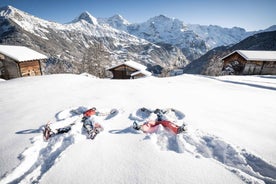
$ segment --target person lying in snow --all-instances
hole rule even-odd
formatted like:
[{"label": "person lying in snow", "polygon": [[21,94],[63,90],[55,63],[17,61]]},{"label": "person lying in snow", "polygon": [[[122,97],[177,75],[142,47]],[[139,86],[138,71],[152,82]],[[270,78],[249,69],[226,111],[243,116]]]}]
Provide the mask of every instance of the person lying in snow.
[{"label": "person lying in snow", "polygon": [[[95,107],[92,108],[84,112],[83,115],[81,122],[83,123],[83,127],[86,131],[88,133],[88,137],[92,139],[94,139],[97,134],[104,129],[102,127],[99,123],[95,123],[95,119],[93,118],[94,114],[95,116],[102,115],[106,115],[103,113],[97,112]],[[43,136],[46,141],[51,137],[55,136],[54,135],[66,133],[70,131],[72,126],[75,125],[75,122],[70,124],[70,125],[52,130],[50,126],[51,124],[52,123],[48,122],[45,127],[44,131],[43,132]]]},{"label": "person lying in snow", "polygon": [[71,126],[71,124],[65,127],[58,128],[54,130],[53,131],[50,127],[50,122],[48,122],[45,127],[44,131],[43,132],[43,137],[46,142],[49,138],[54,136],[55,135],[69,132],[71,129],[72,124]]},{"label": "person lying in snow", "polygon": [[182,126],[179,126],[170,121],[166,120],[164,115],[162,111],[158,109],[157,108],[154,112],[156,115],[157,113],[157,120],[151,120],[146,122],[141,125],[138,125],[136,121],[133,122],[133,127],[134,129],[143,131],[145,133],[150,133],[155,131],[156,127],[157,126],[161,124],[164,127],[172,131],[173,133],[178,134],[183,132],[186,131],[186,128],[184,123]]},{"label": "person lying in snow", "polygon": [[101,113],[97,111],[95,107],[92,108],[88,110],[83,113],[83,117],[81,121],[83,123],[83,127],[86,131],[88,134],[88,138],[93,139],[94,139],[97,134],[101,131],[103,130],[103,128],[99,123],[95,122],[94,116],[102,115],[101,114]]}]

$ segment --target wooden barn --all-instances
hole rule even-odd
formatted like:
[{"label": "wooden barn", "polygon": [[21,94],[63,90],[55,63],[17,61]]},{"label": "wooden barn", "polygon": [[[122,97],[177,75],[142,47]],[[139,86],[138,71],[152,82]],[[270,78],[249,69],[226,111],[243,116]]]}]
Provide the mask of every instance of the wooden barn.
[{"label": "wooden barn", "polygon": [[223,71],[232,70],[232,74],[230,71],[230,74],[243,75],[275,75],[276,73],[276,51],[262,51],[242,50],[237,50],[222,58],[223,62]]},{"label": "wooden barn", "polygon": [[151,76],[151,72],[147,71],[146,70],[147,67],[136,62],[132,61],[127,61],[123,63],[122,63],[107,69],[107,70],[112,72],[113,74],[113,79],[134,79],[149,76]]},{"label": "wooden barn", "polygon": [[6,79],[19,78],[17,77],[31,76],[42,75],[41,67],[41,63],[40,62],[47,59],[47,56],[46,56],[35,51],[29,48],[22,46],[21,46],[0,45],[0,78]]}]

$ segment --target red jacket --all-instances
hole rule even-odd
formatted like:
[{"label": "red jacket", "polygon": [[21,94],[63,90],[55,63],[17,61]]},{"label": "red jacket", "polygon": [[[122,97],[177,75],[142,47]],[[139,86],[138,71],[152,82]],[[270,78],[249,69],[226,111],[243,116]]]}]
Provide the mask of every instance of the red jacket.
[{"label": "red jacket", "polygon": [[97,113],[95,109],[90,109],[86,111],[83,113],[84,116],[89,117],[96,114]]}]

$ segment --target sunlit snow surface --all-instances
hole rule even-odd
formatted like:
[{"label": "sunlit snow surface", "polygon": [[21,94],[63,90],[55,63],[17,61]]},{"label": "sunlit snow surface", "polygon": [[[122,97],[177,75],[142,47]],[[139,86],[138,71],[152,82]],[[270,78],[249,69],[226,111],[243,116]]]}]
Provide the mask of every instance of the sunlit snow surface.
[{"label": "sunlit snow surface", "polygon": [[[100,79],[76,75],[50,75],[46,76],[22,78],[6,81],[0,81],[0,113],[1,153],[0,157],[1,179],[0,183],[88,183],[156,183],[276,183],[276,159],[276,120],[276,76],[237,76],[209,77],[189,75],[167,78],[156,78],[152,77],[135,80],[118,80]],[[179,125],[186,122],[188,129],[186,133],[175,135],[160,126],[152,133],[145,134],[132,128],[133,121],[140,123],[156,118],[155,114],[145,115],[138,109],[142,107],[166,109],[171,108],[178,110],[167,114],[167,118]],[[104,129],[93,141],[87,138],[80,122],[81,115],[72,112],[76,110],[89,108],[96,106],[99,111],[107,112],[114,108],[118,109],[119,113],[112,118],[98,117],[97,121],[103,125]],[[43,126],[49,121],[57,127],[76,122],[70,132],[53,137],[47,142],[43,141],[42,132]]]}]

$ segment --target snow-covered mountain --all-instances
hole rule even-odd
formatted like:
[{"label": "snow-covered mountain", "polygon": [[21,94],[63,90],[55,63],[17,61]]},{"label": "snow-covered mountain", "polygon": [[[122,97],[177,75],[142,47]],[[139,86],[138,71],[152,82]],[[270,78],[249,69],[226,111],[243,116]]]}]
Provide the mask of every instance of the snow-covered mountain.
[{"label": "snow-covered mountain", "polygon": [[[69,72],[74,73],[79,73],[81,64],[86,56],[91,53],[90,48],[100,45],[109,55],[108,63],[102,61],[102,67],[106,67],[128,59],[147,65],[150,70],[159,73],[162,67],[170,68],[183,67],[203,55],[212,48],[223,45],[227,45],[236,43],[257,32],[247,32],[244,29],[235,27],[230,29],[217,26],[206,26],[190,24],[185,24],[180,20],[162,15],[154,17],[143,23],[137,24],[131,24],[119,14],[109,18],[96,18],[88,12],[84,12],[67,24],[61,24],[41,19],[10,6],[0,8],[0,44],[14,44],[28,46],[51,57],[43,68],[45,73]],[[260,30],[259,32],[271,31],[276,29],[275,25],[265,30]]]},{"label": "snow-covered mountain", "polygon": [[98,23],[97,18],[93,17],[90,13],[86,11],[87,12],[84,12],[77,17],[77,18],[72,21],[72,23],[75,23],[83,20],[84,21],[85,21],[93,25],[98,25]]},{"label": "snow-covered mountain", "polygon": [[[180,48],[181,48],[186,57],[191,61],[201,56],[211,49],[220,46],[225,46],[237,43],[247,37],[257,33],[258,32],[248,32],[247,33],[245,29],[237,27],[229,28],[225,28],[215,25],[209,25],[209,26],[194,24],[185,24],[184,22],[174,18],[170,18],[163,15],[159,15],[150,19],[144,23],[136,24],[125,23],[125,21],[119,21],[122,20],[126,20],[123,18],[112,17],[105,23],[116,21],[116,24],[108,24],[117,29],[124,30],[130,33],[139,37],[147,40],[154,43],[164,43],[171,44]],[[275,26],[271,26],[270,28],[260,31],[259,32],[263,32],[276,30]]]},{"label": "snow-covered mountain", "polygon": [[229,28],[224,28],[219,26],[213,25],[206,26],[202,25],[194,24],[188,24],[188,29],[191,30],[201,37],[201,38],[205,40],[210,49],[220,46],[225,46],[236,43],[242,40],[248,36],[251,34],[247,33],[245,29],[237,27]]},{"label": "snow-covered mountain", "polygon": [[125,31],[127,31],[127,26],[131,24],[130,23],[120,15],[118,14],[115,15],[109,18],[99,18],[99,21],[103,24],[107,23],[108,24],[114,28]]},{"label": "snow-covered mountain", "polygon": [[159,65],[162,66],[167,66],[176,65],[181,66],[186,65],[188,61],[179,49],[175,47],[168,48],[156,45],[150,42],[132,35],[123,31],[114,28],[106,24],[99,24],[97,19],[87,12],[83,13],[72,21],[66,24],[61,24],[44,20],[29,14],[10,6],[0,8],[0,42],[6,44],[19,44],[28,46],[37,50],[42,51],[53,59],[47,66],[51,66],[50,64],[57,63],[56,60],[64,62],[69,69],[73,70],[73,66],[80,62],[89,48],[97,43],[101,43],[104,48],[110,53],[110,61],[109,65],[122,61],[126,59],[131,59],[149,66]]},{"label": "snow-covered mountain", "polygon": [[[208,45],[206,45],[205,41],[192,31],[188,29],[188,28],[184,23],[177,19],[169,18],[163,15],[161,15],[152,18],[145,22],[140,24],[131,24],[122,20],[126,20],[120,16],[120,18],[115,16],[107,19],[106,23],[115,28],[126,31],[131,34],[157,44],[168,44],[176,46],[180,48],[186,57],[190,60],[197,58],[205,53],[209,50]],[[110,22],[116,22],[116,24],[110,24]]]}]

